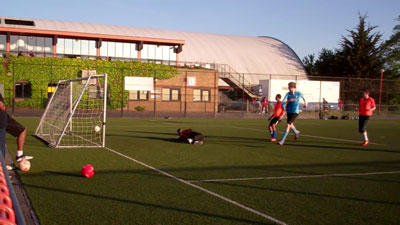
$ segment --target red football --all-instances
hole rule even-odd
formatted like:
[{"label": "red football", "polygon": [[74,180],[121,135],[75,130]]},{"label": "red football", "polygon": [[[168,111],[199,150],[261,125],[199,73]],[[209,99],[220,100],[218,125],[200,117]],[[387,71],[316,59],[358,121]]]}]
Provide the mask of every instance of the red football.
[{"label": "red football", "polygon": [[81,170],[81,175],[84,177],[89,178],[93,176],[94,174],[94,167],[92,165],[88,164],[87,164],[83,166]]}]

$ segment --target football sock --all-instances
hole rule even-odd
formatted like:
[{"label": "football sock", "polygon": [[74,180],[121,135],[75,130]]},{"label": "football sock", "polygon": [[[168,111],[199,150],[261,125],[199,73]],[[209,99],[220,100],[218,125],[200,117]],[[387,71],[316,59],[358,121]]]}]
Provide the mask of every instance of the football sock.
[{"label": "football sock", "polygon": [[274,130],[272,134],[272,137],[275,138],[276,138],[276,131]]},{"label": "football sock", "polygon": [[363,132],[364,139],[365,141],[369,141],[368,138],[366,130],[365,132]]},{"label": "football sock", "polygon": [[299,132],[293,125],[292,129],[295,134],[298,134]]},{"label": "football sock", "polygon": [[23,155],[23,150],[17,150],[17,156],[19,156]]},{"label": "football sock", "polygon": [[281,142],[283,143],[285,140],[289,132],[285,130],[282,137]]}]

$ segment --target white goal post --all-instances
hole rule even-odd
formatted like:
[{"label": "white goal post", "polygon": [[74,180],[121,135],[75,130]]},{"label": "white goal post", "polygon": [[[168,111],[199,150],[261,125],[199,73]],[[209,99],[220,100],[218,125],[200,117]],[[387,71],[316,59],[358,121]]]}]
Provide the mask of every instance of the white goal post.
[{"label": "white goal post", "polygon": [[90,75],[85,77],[67,80],[60,80],[57,85],[56,89],[48,103],[44,113],[36,130],[35,136],[48,143],[49,147],[60,148],[90,148],[105,147],[106,119],[107,93],[107,74],[101,74],[99,75]]}]

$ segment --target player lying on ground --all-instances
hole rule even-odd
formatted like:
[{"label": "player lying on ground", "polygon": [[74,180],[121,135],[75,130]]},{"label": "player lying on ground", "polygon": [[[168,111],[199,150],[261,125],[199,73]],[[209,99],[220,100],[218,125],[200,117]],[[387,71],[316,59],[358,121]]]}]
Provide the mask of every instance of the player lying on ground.
[{"label": "player lying on ground", "polygon": [[204,135],[199,132],[194,131],[191,129],[181,130],[180,127],[177,131],[178,135],[179,135],[178,140],[186,142],[190,144],[203,144],[204,142]]}]

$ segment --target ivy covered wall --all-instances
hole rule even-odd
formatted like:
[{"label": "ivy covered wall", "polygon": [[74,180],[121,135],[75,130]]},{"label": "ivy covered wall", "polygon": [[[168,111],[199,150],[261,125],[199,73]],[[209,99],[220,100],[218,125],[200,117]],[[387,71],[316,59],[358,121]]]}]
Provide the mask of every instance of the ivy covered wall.
[{"label": "ivy covered wall", "polygon": [[107,73],[110,94],[109,103],[109,109],[121,108],[121,99],[123,99],[124,106],[128,101],[129,92],[123,90],[123,81],[125,76],[131,76],[154,77],[160,80],[172,78],[179,73],[174,67],[151,63],[113,61],[80,59],[58,58],[42,58],[20,57],[8,56],[10,57],[0,58],[0,65],[3,65],[0,69],[0,84],[4,84],[4,98],[8,106],[12,105],[13,93],[13,86],[16,81],[27,81],[31,83],[32,97],[23,99],[16,99],[15,106],[19,107],[44,108],[47,101],[47,88],[50,83],[56,83],[60,80],[64,80],[81,77],[82,70],[96,70],[97,74]]}]

